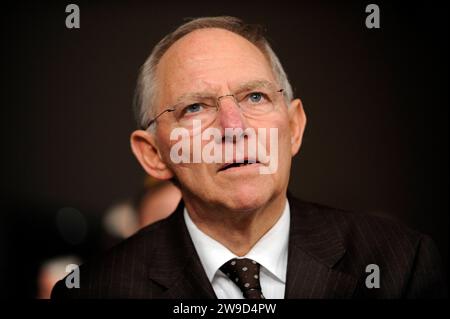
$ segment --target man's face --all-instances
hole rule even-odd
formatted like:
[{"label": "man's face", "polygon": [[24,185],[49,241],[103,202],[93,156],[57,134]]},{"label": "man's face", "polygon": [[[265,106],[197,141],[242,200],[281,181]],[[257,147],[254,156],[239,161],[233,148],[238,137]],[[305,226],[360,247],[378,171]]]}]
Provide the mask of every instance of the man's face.
[{"label": "man's face", "polygon": [[[273,174],[260,174],[259,164],[249,165],[222,170],[223,163],[175,163],[171,160],[170,153],[171,147],[178,141],[170,139],[171,131],[179,126],[173,113],[166,113],[158,119],[156,131],[156,142],[160,157],[180,182],[184,194],[199,201],[237,211],[253,210],[263,206],[270,200],[286,192],[289,176],[291,158],[298,149],[293,150],[291,143],[292,131],[288,109],[283,97],[280,97],[273,111],[258,117],[251,118],[244,115],[231,97],[222,99],[215,121],[210,125],[220,130],[223,135],[226,128],[252,128],[257,132],[259,128],[265,128],[268,133],[272,127],[278,129],[278,149],[266,142],[267,154],[278,151],[278,166]],[[262,81],[270,83],[279,88],[267,59],[258,48],[242,37],[223,29],[205,29],[192,32],[174,43],[163,56],[157,68],[158,89],[157,104],[157,113],[175,104],[182,95],[201,92],[208,95],[221,96],[235,92],[241,86],[254,81]],[[227,143],[223,139],[221,148]],[[210,141],[202,141],[203,146]]]}]

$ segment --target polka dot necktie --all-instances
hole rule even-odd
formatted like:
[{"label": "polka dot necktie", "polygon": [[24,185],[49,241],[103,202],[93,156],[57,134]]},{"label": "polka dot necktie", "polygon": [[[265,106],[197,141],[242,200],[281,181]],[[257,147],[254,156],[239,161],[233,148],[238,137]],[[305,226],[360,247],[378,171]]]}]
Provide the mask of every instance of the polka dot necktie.
[{"label": "polka dot necktie", "polygon": [[259,277],[260,273],[260,265],[255,261],[247,258],[239,259],[234,258],[230,260],[220,267],[220,270],[224,273],[239,287],[243,294],[246,299],[264,299],[261,289]]}]

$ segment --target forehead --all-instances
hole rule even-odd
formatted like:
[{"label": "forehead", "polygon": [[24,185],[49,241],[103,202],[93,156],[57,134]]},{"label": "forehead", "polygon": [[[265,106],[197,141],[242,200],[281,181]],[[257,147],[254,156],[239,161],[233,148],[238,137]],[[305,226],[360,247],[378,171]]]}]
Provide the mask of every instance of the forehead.
[{"label": "forehead", "polygon": [[160,98],[164,101],[168,102],[178,95],[195,91],[212,91],[223,92],[243,83],[258,79],[263,79],[274,82],[274,77],[270,66],[264,54],[253,44],[244,38],[227,30],[210,28],[198,30],[192,32],[175,42],[166,52],[161,59],[156,72]]}]

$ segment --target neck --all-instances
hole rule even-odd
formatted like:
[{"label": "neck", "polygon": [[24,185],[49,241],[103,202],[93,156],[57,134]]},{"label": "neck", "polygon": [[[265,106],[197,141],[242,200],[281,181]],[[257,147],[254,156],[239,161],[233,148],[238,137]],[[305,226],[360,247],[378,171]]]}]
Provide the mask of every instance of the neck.
[{"label": "neck", "polygon": [[192,201],[185,201],[186,207],[192,220],[200,230],[226,247],[233,253],[238,256],[245,256],[264,234],[272,228],[281,216],[285,207],[286,201],[286,193],[282,192],[267,202],[263,207],[259,207],[249,211],[241,212],[230,211],[228,208],[198,204]]}]

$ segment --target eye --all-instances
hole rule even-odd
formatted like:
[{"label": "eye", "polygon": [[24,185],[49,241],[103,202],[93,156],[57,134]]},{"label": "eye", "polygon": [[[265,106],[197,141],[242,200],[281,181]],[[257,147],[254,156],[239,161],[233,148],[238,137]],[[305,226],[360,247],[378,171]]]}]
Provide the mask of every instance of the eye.
[{"label": "eye", "polygon": [[264,97],[263,93],[259,92],[253,92],[248,95],[249,102],[250,101],[252,103],[260,103],[264,98]]},{"label": "eye", "polygon": [[202,105],[198,103],[194,103],[194,104],[189,105],[185,107],[184,112],[186,114],[193,113],[197,113],[202,111],[203,110],[203,106]]}]

